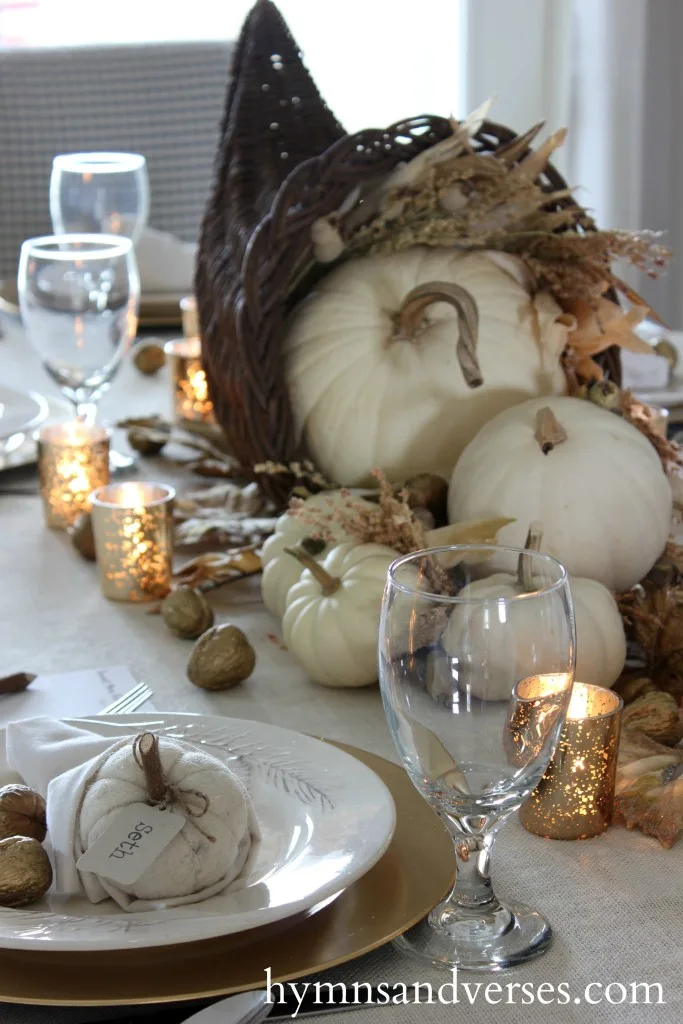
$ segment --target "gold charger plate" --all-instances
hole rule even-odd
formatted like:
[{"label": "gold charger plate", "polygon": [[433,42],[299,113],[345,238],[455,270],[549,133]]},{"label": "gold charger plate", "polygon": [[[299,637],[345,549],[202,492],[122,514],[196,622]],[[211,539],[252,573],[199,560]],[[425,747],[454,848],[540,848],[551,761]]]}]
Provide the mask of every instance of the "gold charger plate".
[{"label": "gold charger plate", "polygon": [[286,929],[258,928],[236,943],[234,937],[131,951],[76,953],[0,950],[0,1002],[77,1006],[158,1003],[217,997],[265,986],[265,968],[270,966],[272,982],[292,980],[349,961],[390,941],[425,916],[454,883],[454,859],[451,841],[436,815],[414,789],[403,769],[373,754],[345,744],[334,743],[374,770],[390,789],[397,808],[396,832],[387,853],[369,872],[318,913]]},{"label": "gold charger plate", "polygon": [[[169,293],[146,293],[141,296],[139,316],[139,326],[143,328],[178,326],[181,322],[181,313],[179,305],[181,294]],[[0,283],[0,310],[10,316],[16,317],[20,316],[19,302],[16,281],[9,280]]]}]

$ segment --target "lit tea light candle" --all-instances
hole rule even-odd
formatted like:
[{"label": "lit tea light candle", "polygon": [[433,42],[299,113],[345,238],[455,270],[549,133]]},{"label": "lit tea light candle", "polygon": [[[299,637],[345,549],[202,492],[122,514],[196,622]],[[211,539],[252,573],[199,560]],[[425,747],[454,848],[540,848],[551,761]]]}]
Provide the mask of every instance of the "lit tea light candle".
[{"label": "lit tea light candle", "polygon": [[170,589],[172,566],[172,507],[175,491],[169,486],[153,483],[120,483],[100,488],[92,494],[92,523],[102,592],[107,598],[124,601],[147,601],[163,597]]},{"label": "lit tea light candle", "polygon": [[70,423],[48,426],[41,429],[38,436],[38,460],[41,494],[43,499],[46,523],[51,528],[66,529],[85,511],[90,510],[90,497],[93,490],[109,482],[109,436],[105,428],[86,425],[78,420]]},{"label": "lit tea light candle", "polygon": [[201,343],[195,298],[186,296],[180,301],[184,336],[182,340],[168,342],[165,347],[171,366],[174,414],[176,419],[213,424],[215,422],[212,403],[208,395],[208,387],[206,375],[201,362]]},{"label": "lit tea light candle", "polygon": [[614,691],[578,681],[573,686],[565,723],[555,752],[541,781],[520,809],[520,820],[527,830],[548,838],[563,839],[589,838],[605,831],[611,822],[614,795],[618,748],[623,700]]}]

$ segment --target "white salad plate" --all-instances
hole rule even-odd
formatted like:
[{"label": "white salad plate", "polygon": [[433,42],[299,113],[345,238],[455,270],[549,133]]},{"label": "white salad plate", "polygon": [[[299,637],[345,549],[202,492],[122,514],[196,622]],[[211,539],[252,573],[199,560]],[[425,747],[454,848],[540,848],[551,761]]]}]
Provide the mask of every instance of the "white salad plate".
[{"label": "white salad plate", "polygon": [[19,434],[24,434],[36,428],[45,418],[48,412],[48,404],[44,397],[35,392],[25,392],[0,384],[0,444]]},{"label": "white salad plate", "polygon": [[115,740],[147,731],[196,744],[229,765],[241,777],[252,799],[262,839],[242,888],[195,904],[130,914],[109,900],[93,905],[84,896],[49,894],[25,909],[0,909],[0,948],[66,951],[94,951],[162,946],[235,934],[290,918],[326,902],[370,870],[388,848],[395,826],[395,806],[386,785],[371,770],[350,755],[322,741],[279,727],[237,719],[187,714],[137,714],[65,720]]}]

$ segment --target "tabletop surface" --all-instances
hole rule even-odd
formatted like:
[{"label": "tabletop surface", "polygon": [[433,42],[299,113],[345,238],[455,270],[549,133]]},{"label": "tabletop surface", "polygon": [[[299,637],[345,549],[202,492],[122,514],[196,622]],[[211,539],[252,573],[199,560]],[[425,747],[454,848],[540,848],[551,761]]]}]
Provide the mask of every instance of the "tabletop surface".
[{"label": "tabletop surface", "polygon": [[[438,991],[451,977],[402,958],[391,945],[324,975],[324,981],[405,983],[407,1005],[397,1008],[358,1009],[347,1017],[354,1024],[377,1024],[395,1017],[408,1024],[465,1020],[470,1024],[495,1021],[520,1022],[658,1021],[666,1024],[683,1021],[683,843],[666,852],[652,839],[615,827],[601,837],[583,842],[553,842],[529,835],[514,818],[505,825],[496,843],[493,878],[500,897],[515,897],[543,911],[554,926],[554,944],[541,960],[498,975],[460,974],[455,988]],[[217,622],[230,621],[243,628],[257,652],[257,666],[250,680],[225,693],[209,693],[193,687],[184,675],[191,644],[171,636],[160,618],[147,616],[144,607],[109,602],[100,594],[95,567],[77,557],[65,535],[44,528],[34,469],[0,474],[0,674],[23,670],[35,673],[75,670],[126,663],[135,677],[149,683],[157,710],[201,712],[267,722],[350,743],[397,761],[377,689],[333,690],[312,684],[280,641],[280,624],[262,606],[258,579],[227,586],[211,595]],[[101,402],[101,418],[108,422],[125,415],[170,412],[170,385],[165,371],[153,378],[142,376],[127,362]],[[0,382],[53,395],[58,392],[29,349],[19,327],[9,323],[0,342]],[[0,1006],[2,1024],[75,1024],[113,1017],[112,1010],[53,1010]],[[197,482],[170,472],[161,460],[146,460],[136,477],[166,479],[180,487]],[[430,982],[434,1001],[413,1002],[416,982]],[[656,988],[650,990],[651,1005],[644,1005],[645,988],[635,988],[638,1005],[632,1005],[633,985],[660,984],[663,1003]],[[36,484],[36,495],[7,495],[4,490]]]}]

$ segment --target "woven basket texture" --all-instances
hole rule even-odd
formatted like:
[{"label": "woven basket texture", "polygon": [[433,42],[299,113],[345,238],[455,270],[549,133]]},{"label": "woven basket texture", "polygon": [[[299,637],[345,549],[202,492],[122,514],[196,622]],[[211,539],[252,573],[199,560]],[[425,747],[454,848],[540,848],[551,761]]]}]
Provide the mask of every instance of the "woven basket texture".
[{"label": "woven basket texture", "polygon": [[[370,129],[348,136],[322,99],[281,14],[271,0],[258,0],[245,21],[236,49],[217,156],[213,189],[202,224],[195,284],[203,345],[203,355],[216,414],[234,454],[246,468],[268,460],[288,465],[307,456],[296,436],[286,381],[283,353],[288,294],[301,268],[312,260],[310,229],[316,219],[336,211],[355,186],[369,184],[453,132],[449,120],[438,116],[419,116],[382,129]],[[486,121],[474,139],[477,150],[492,152],[515,137],[514,131]],[[260,480],[271,497],[282,505],[292,488],[292,476],[260,476]],[[609,349],[600,359],[610,379],[620,381],[619,349]],[[550,166],[541,180],[550,190],[565,188],[564,178]]]}]

